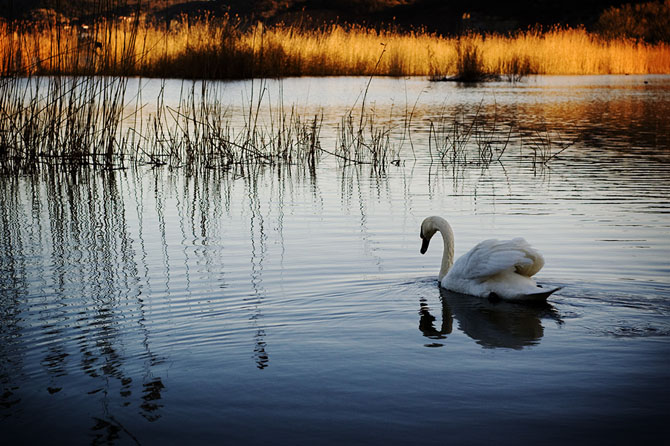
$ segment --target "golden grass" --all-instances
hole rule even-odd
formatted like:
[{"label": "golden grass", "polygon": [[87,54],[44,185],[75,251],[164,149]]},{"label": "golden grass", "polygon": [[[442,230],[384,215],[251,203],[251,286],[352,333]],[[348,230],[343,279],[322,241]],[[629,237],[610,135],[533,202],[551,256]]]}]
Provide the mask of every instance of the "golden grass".
[{"label": "golden grass", "polygon": [[604,39],[583,29],[554,29],[544,32],[530,30],[510,36],[494,34],[470,34],[459,37],[445,37],[423,31],[403,32],[370,29],[353,25],[329,25],[317,30],[305,30],[287,26],[264,27],[260,24],[244,28],[234,18],[205,18],[189,23],[186,19],[172,22],[169,26],[129,21],[99,22],[88,32],[62,26],[42,26],[0,23],[0,69],[3,74],[69,74],[86,72],[164,77],[219,78],[325,75],[410,75],[427,76],[456,74],[459,44],[477,48],[485,73],[512,74],[523,66],[527,73],[561,75],[566,74],[647,74],[670,73],[670,44],[651,44],[625,39]]}]

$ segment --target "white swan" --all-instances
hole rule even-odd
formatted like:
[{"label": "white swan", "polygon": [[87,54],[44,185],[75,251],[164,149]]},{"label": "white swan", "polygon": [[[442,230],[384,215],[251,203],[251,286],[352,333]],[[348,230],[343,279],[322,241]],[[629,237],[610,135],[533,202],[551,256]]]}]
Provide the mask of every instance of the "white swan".
[{"label": "white swan", "polygon": [[482,241],[454,263],[453,230],[446,220],[437,216],[430,216],[422,222],[420,235],[422,240],[421,254],[427,251],[432,236],[438,231],[442,234],[444,246],[441,268],[438,276],[441,287],[459,293],[475,296],[513,301],[543,301],[560,287],[549,290],[538,285],[531,277],[539,271],[545,263],[541,254],[530,246],[523,238],[501,241],[494,239]]}]

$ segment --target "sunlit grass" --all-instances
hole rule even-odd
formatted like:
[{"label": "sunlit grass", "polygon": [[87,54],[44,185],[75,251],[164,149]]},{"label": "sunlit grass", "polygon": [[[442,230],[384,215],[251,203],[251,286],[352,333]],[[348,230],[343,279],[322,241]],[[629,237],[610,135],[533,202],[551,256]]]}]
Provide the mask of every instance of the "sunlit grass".
[{"label": "sunlit grass", "polygon": [[[288,26],[243,26],[237,18],[204,18],[196,21],[178,20],[167,25],[131,21],[99,22],[88,31],[60,25],[45,26],[0,23],[0,68],[3,74],[62,74],[87,73],[137,75],[160,77],[217,78],[346,75],[389,75],[450,76],[458,74],[460,47],[476,48],[482,72],[501,75],[528,74],[639,74],[670,73],[670,44],[652,44],[626,39],[604,39],[583,29],[554,29],[544,32],[529,30],[509,36],[494,34],[470,34],[458,37],[446,37],[423,31],[402,32],[370,29],[353,25],[330,24],[314,31]],[[378,63],[382,50],[385,56]]]}]

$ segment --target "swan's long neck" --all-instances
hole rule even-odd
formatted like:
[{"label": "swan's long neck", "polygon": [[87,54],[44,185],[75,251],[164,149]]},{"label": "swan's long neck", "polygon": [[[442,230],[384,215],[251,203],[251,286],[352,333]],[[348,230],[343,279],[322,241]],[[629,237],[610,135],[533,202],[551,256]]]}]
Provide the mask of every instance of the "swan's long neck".
[{"label": "swan's long neck", "polygon": [[453,240],[454,238],[452,229],[448,222],[441,218],[437,218],[434,222],[436,228],[438,229],[442,236],[444,246],[441,267],[438,278],[440,281],[445,277],[452,266],[454,261],[454,249]]}]

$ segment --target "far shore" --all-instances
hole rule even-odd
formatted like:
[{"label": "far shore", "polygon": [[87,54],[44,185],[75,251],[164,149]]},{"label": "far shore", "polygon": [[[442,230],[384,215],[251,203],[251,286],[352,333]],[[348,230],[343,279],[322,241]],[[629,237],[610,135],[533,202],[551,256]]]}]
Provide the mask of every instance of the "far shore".
[{"label": "far shore", "polygon": [[344,24],[329,24],[315,30],[284,25],[266,26],[259,24],[242,27],[237,19],[226,17],[203,17],[197,21],[177,20],[168,25],[128,20],[99,21],[87,27],[64,25],[41,26],[28,24],[0,23],[0,74],[5,75],[60,75],[87,74],[214,79],[231,79],[267,77],[347,75],[428,76],[439,79],[471,75],[487,78],[504,77],[513,80],[532,74],[561,75],[637,74],[670,74],[670,45],[623,38],[605,38],[581,28],[554,28],[546,31],[528,30],[507,35],[468,33],[458,36],[444,36],[419,30],[403,32],[392,29],[382,30]]}]

